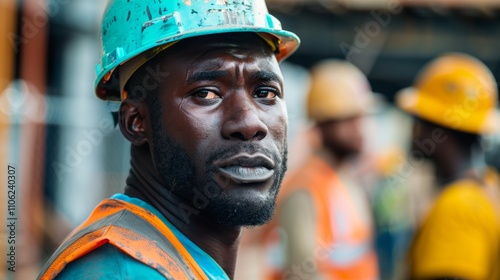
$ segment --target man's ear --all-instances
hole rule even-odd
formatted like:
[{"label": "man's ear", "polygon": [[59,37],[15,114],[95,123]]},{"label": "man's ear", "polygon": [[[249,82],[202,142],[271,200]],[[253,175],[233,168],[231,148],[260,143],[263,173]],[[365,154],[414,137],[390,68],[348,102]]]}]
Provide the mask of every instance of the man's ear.
[{"label": "man's ear", "polygon": [[119,123],[120,129],[125,138],[130,141],[133,145],[140,146],[148,142],[146,130],[147,126],[147,111],[146,107],[142,102],[134,101],[126,99],[121,102],[119,113]]}]

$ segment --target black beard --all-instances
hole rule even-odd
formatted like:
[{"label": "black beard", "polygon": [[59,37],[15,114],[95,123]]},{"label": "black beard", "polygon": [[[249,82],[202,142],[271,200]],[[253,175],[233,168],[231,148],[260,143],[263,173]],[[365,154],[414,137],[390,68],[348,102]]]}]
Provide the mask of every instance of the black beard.
[{"label": "black beard", "polygon": [[[287,155],[286,138],[284,141],[282,154],[268,150],[254,144],[243,144],[226,149],[219,149],[211,152],[205,163],[205,174],[197,174],[195,165],[185,150],[162,130],[158,120],[153,117],[153,158],[155,165],[170,191],[186,200],[186,203],[199,211],[203,211],[213,218],[220,224],[233,227],[263,225],[272,218],[275,208],[277,195],[286,171]],[[248,197],[242,189],[241,195],[229,195],[215,180],[215,168],[211,163],[218,159],[225,158],[240,152],[254,153],[258,152],[271,157],[276,163],[276,170],[275,179],[269,191],[267,198],[263,200],[256,200]]]}]

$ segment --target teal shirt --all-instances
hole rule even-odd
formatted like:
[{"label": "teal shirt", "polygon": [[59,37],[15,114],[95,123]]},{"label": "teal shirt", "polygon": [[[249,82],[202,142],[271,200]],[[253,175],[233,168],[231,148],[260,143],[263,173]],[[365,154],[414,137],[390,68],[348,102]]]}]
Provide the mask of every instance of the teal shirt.
[{"label": "teal shirt", "polygon": [[[126,254],[122,252],[117,248],[110,244],[106,244],[68,264],[56,279],[121,279],[165,279],[158,271],[138,261]],[[209,279],[228,280],[229,278],[218,264],[205,252],[190,240],[176,228],[158,211],[154,207],[139,199],[130,197],[123,194],[115,194],[110,198],[117,199],[131,203],[143,208],[153,213],[166,224],[203,270]]]}]

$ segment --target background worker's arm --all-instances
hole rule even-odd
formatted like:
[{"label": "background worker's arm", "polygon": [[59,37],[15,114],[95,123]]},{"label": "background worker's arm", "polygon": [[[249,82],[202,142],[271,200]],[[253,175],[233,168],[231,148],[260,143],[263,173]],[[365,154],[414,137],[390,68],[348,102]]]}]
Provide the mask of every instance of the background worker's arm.
[{"label": "background worker's arm", "polygon": [[285,231],[287,236],[286,243],[287,252],[286,253],[286,261],[283,279],[322,279],[314,268],[317,268],[318,261],[314,256],[314,252],[316,244],[316,216],[314,202],[310,194],[304,190],[300,190],[293,193],[284,201],[278,218],[280,226]]}]

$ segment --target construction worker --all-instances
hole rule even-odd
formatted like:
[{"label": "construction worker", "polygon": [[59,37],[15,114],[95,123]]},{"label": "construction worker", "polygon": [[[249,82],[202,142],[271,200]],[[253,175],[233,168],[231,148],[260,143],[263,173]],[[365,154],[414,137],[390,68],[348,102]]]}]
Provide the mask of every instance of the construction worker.
[{"label": "construction worker", "polygon": [[118,121],[121,132],[131,143],[131,166],[124,193],[115,195],[101,202],[87,220],[70,235],[52,256],[41,272],[39,279],[182,279],[233,279],[241,226],[263,224],[271,218],[278,190],[286,168],[286,140],[287,118],[284,103],[283,78],[278,64],[297,49],[300,41],[295,34],[282,30],[279,21],[268,13],[264,0],[221,1],[211,0],[182,1],[112,0],[108,5],[102,23],[102,59],[97,68],[96,93],[100,99],[121,102]]},{"label": "construction worker", "polygon": [[308,95],[307,107],[309,117],[313,120],[319,133],[320,147],[305,163],[302,167],[285,179],[283,191],[280,195],[278,213],[275,218],[277,226],[270,230],[268,257],[271,261],[270,279],[378,279],[378,273],[376,257],[372,244],[372,224],[368,201],[352,171],[353,163],[363,149],[363,120],[375,101],[368,81],[362,72],[349,62],[334,60],[325,60],[316,65],[311,72],[311,85]]},{"label": "construction worker", "polygon": [[450,53],[442,56],[427,64],[418,76],[413,87],[401,91],[397,96],[398,106],[415,117],[413,132],[413,146],[410,159],[416,166],[426,158],[434,163],[436,180],[439,187],[438,194],[424,216],[415,236],[409,254],[409,274],[411,279],[500,279],[500,196],[496,174],[488,170],[481,150],[480,135],[497,131],[500,119],[496,109],[498,96],[496,83],[490,70],[480,61],[468,55],[457,53]]}]

